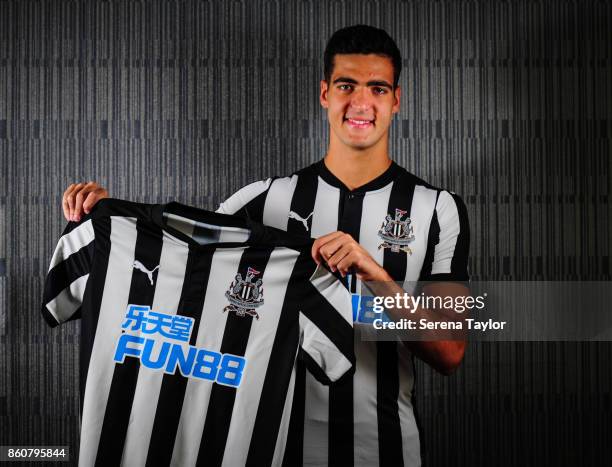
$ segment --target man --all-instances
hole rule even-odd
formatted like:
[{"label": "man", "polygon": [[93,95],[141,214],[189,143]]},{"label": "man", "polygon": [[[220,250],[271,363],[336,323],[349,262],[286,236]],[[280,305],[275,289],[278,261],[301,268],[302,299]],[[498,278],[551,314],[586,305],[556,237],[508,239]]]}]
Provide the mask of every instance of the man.
[{"label": "man", "polygon": [[[264,180],[247,185],[220,205],[219,212],[247,216],[268,225],[315,238],[312,254],[316,261],[326,261],[330,268],[347,277],[352,292],[359,293],[362,281],[429,281],[424,292],[434,295],[468,295],[468,290],[458,282],[467,281],[467,262],[469,231],[465,206],[458,196],[431,186],[393,163],[388,153],[389,131],[393,115],[399,111],[401,94],[398,84],[401,67],[401,56],[396,44],[383,30],[360,25],[341,29],[331,36],[324,54],[324,78],[320,83],[320,103],[327,112],[330,129],[329,147],[324,159],[287,177]],[[465,341],[377,342],[363,340],[371,325],[356,325],[355,347],[357,366],[353,379],[340,386],[326,388],[298,368],[295,394],[285,402],[293,408],[284,465],[306,465],[411,466],[420,464],[419,437],[412,405],[412,390],[414,378],[413,354],[444,374],[449,374],[461,363],[465,348]],[[109,195],[101,186],[91,183],[71,185],[64,194],[63,207],[66,218],[77,221],[83,211],[88,212],[97,200]],[[402,225],[397,243],[384,234],[390,225]]]}]

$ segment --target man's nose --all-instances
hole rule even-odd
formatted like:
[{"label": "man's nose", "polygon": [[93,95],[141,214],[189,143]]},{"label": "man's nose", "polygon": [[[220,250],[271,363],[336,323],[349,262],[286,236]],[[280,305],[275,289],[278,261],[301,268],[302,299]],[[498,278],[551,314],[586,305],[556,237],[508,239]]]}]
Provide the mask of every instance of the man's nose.
[{"label": "man's nose", "polygon": [[370,109],[372,105],[371,96],[367,88],[358,88],[352,93],[351,98],[350,104],[353,109],[357,111],[366,111]]}]

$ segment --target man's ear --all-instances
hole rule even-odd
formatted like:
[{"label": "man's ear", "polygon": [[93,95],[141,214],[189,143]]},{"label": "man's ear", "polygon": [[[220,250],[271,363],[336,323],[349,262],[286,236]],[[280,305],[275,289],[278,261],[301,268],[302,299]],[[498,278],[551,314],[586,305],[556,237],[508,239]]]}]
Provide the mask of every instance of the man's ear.
[{"label": "man's ear", "polygon": [[401,90],[400,85],[396,86],[393,92],[395,101],[393,106],[392,109],[392,113],[396,113],[399,112],[400,108],[401,94]]},{"label": "man's ear", "polygon": [[320,81],[320,103],[323,108],[327,109],[329,105],[328,102],[327,97],[328,89],[328,85],[327,81],[324,79]]}]

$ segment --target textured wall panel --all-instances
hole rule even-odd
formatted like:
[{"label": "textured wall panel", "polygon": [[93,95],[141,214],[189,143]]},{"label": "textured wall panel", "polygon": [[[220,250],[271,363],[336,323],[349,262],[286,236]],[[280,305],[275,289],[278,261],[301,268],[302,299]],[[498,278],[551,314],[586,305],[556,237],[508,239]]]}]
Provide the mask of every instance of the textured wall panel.
[{"label": "textured wall panel", "polygon": [[[471,273],[480,280],[610,280],[612,135],[612,4],[602,1],[389,1],[305,1],[271,2],[258,0],[197,2],[0,1],[0,444],[69,444],[76,451],[78,432],[78,323],[49,331],[38,314],[42,283],[52,250],[64,223],[60,208],[61,193],[71,181],[98,180],[116,197],[155,203],[172,199],[210,209],[245,183],[275,174],[287,174],[324,156],[328,127],[317,97],[325,41],[335,29],[358,22],[387,28],[404,54],[402,109],[392,129],[391,151],[395,160],[422,178],[462,194],[468,207],[472,231]],[[461,369],[453,377],[440,377],[419,363],[417,379],[417,405],[422,425],[426,460],[428,465],[609,465],[611,430],[612,345],[608,343],[471,344]]]}]

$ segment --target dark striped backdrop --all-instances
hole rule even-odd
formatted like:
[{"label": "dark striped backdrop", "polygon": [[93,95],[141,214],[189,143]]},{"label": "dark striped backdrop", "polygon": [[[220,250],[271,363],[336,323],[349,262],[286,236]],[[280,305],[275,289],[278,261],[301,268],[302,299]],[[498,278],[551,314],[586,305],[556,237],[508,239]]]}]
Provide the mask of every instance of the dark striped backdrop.
[{"label": "dark striped backdrop", "polygon": [[[612,56],[612,5],[608,2],[541,1],[437,2],[314,1],[269,2],[261,0],[200,2],[0,1],[0,444],[69,444],[76,451],[78,427],[78,323],[49,331],[38,313],[43,278],[63,223],[60,208],[61,193],[70,181],[98,180],[116,197],[153,202],[173,199],[210,209],[245,183],[275,174],[287,174],[324,156],[327,134],[325,115],[318,105],[318,81],[322,74],[322,53],[327,37],[340,26],[362,22],[386,28],[397,41],[404,58],[402,111],[393,127],[391,148],[394,159],[421,177],[460,193],[467,203],[472,231],[471,271],[475,280],[610,279],[611,214]],[[451,377],[439,377],[423,364],[418,364],[417,399],[428,465],[610,465],[612,350],[611,343],[471,344],[461,370]]]}]

